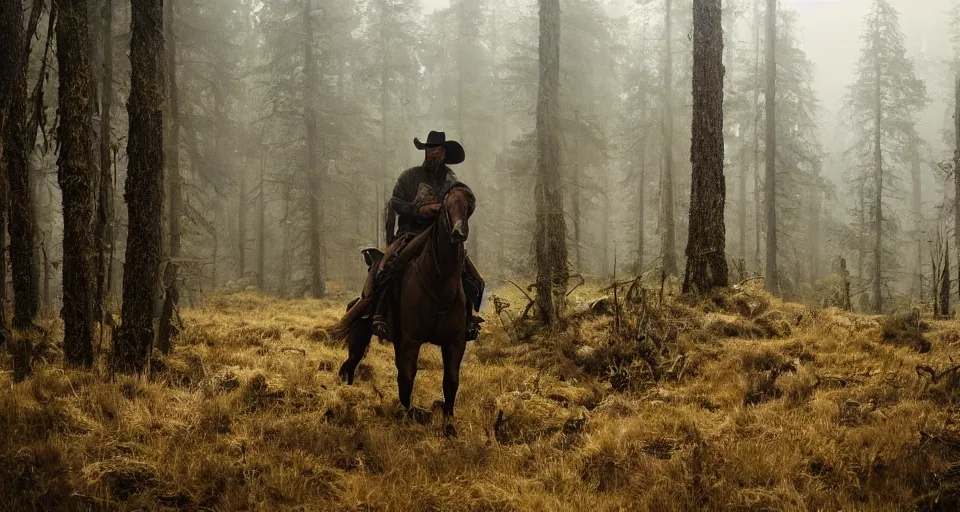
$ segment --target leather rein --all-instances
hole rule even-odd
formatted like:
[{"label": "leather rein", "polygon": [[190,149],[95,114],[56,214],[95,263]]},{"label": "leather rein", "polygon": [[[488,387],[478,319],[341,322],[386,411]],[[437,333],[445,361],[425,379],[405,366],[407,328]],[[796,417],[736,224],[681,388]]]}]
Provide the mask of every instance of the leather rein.
[{"label": "leather rein", "polygon": [[[450,241],[456,245],[458,263],[462,264],[465,258],[466,251],[462,242],[453,242],[452,227],[452,222],[449,217],[449,209],[444,206],[441,218],[434,224],[433,229],[439,232],[431,234],[433,246],[428,248],[432,254],[433,264],[437,277],[441,280],[445,277],[442,273],[440,263],[437,254],[437,244],[444,242],[440,238],[445,234],[450,237]],[[421,260],[418,260],[414,265],[414,271],[423,289],[437,308],[433,314],[435,318],[443,317],[452,310],[452,305],[459,290],[455,290],[452,296],[446,301],[440,298],[426,282],[420,267]],[[443,309],[445,303],[448,307]]]}]

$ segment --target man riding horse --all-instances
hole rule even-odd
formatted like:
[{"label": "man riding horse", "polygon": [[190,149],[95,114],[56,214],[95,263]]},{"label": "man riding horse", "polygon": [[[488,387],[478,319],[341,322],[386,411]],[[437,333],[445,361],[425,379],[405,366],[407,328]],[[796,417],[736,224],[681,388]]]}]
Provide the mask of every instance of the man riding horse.
[{"label": "man riding horse", "polygon": [[[410,261],[405,251],[416,252],[417,248],[410,246],[410,242],[435,222],[446,193],[459,182],[455,174],[448,166],[462,163],[465,159],[464,149],[457,141],[447,140],[444,132],[431,131],[424,143],[414,137],[414,147],[425,152],[424,160],[421,165],[407,169],[399,177],[386,207],[386,239],[388,246],[379,262],[370,260],[371,267],[363,291],[363,297],[374,297],[373,333],[382,339],[389,339],[389,330],[384,314],[385,302],[383,292],[405,261]],[[477,315],[482,297],[484,282],[475,266],[467,255],[462,276],[463,289],[466,297],[467,317],[466,340],[477,340],[483,319]]]}]

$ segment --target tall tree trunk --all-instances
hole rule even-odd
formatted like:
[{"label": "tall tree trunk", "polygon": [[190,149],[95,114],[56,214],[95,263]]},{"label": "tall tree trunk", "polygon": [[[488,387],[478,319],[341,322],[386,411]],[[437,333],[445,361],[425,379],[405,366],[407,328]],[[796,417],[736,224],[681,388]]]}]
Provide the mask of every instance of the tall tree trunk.
[{"label": "tall tree trunk", "polygon": [[169,100],[166,111],[164,157],[167,168],[166,179],[169,186],[168,213],[169,259],[163,272],[163,286],[165,294],[160,319],[157,347],[164,354],[169,353],[172,347],[172,340],[179,332],[178,310],[179,300],[179,259],[181,255],[181,241],[182,177],[179,164],[180,154],[179,89],[177,80],[176,37],[174,30],[175,19],[174,8],[174,0],[166,0],[164,7],[165,62],[167,74],[167,96]]},{"label": "tall tree trunk", "polygon": [[777,253],[778,249],[777,238],[776,177],[776,113],[775,109],[776,95],[776,59],[775,54],[776,34],[777,0],[768,0],[767,5],[766,36],[766,86],[765,90],[766,122],[765,152],[766,156],[765,185],[766,252],[765,277],[766,289],[772,293],[779,292]]},{"label": "tall tree trunk", "polygon": [[883,278],[882,267],[882,193],[883,189],[882,132],[882,119],[881,76],[880,59],[875,58],[875,79],[876,83],[875,90],[876,99],[874,149],[874,212],[873,227],[874,231],[873,286],[873,309],[875,313],[881,313],[883,304],[882,297]]},{"label": "tall tree trunk", "polygon": [[291,213],[292,191],[292,186],[286,183],[283,196],[284,204],[284,214],[281,221],[283,237],[280,262],[278,294],[281,298],[287,298],[289,295],[288,287],[289,283],[290,265],[292,239],[290,227],[292,223],[290,217]]},{"label": "tall tree trunk", "polygon": [[[11,96],[14,85],[13,73],[0,73],[0,345],[9,342],[8,348],[12,348],[12,340],[8,332],[8,324],[6,315],[7,285],[6,236],[8,204],[7,163],[5,146],[8,142],[6,124],[9,118]],[[18,2],[5,1],[0,3],[0,69],[9,70],[17,68],[22,57],[22,9]]]},{"label": "tall tree trunk", "polygon": [[[572,161],[570,167],[570,192],[573,235],[574,255],[576,268],[579,272],[583,272],[583,252],[582,229],[583,222],[581,205],[580,154],[580,149],[579,138],[575,138],[573,142],[573,148]],[[579,112],[575,112],[575,125],[579,127]]]},{"label": "tall tree trunk", "polygon": [[4,140],[3,157],[5,162],[8,181],[9,216],[7,225],[10,238],[9,252],[13,280],[14,306],[13,326],[18,329],[31,327],[39,309],[38,271],[34,254],[35,237],[29,162],[31,148],[27,117],[27,63],[26,42],[24,38],[22,2],[9,2],[11,9],[8,28],[3,37],[8,40],[12,53],[8,61],[9,67],[4,67],[5,80],[9,80],[7,92],[9,103],[3,136]]},{"label": "tall tree trunk", "polygon": [[111,153],[111,132],[113,97],[113,0],[103,0],[101,16],[101,36],[103,69],[100,84],[100,104],[99,163],[99,184],[95,230],[96,248],[96,274],[97,300],[99,307],[97,311],[100,321],[104,320],[110,291],[108,285],[108,254],[114,242],[114,235],[112,222],[113,214],[113,183]]},{"label": "tall tree trunk", "polygon": [[728,270],[725,255],[725,236],[724,213],[725,191],[723,126],[723,37],[720,0],[693,0],[694,41],[693,70],[693,112],[691,157],[693,172],[691,191],[690,224],[686,254],[686,269],[682,292],[704,293],[714,288],[727,286]]},{"label": "tall tree trunk", "polygon": [[948,237],[944,237],[943,266],[941,275],[940,288],[940,313],[942,317],[949,318],[951,314],[950,299],[950,286],[951,288],[949,249]]},{"label": "tall tree trunk", "polygon": [[[388,137],[389,83],[388,58],[387,52],[388,50],[386,32],[386,5],[382,5],[381,18],[381,52],[382,56],[381,71],[381,148],[390,148]],[[376,221],[377,247],[383,247],[387,244],[381,240],[384,236],[384,228],[381,224],[381,215],[376,215],[381,207],[381,182],[390,176],[390,171],[388,165],[388,151],[380,151],[380,174],[374,179],[377,197],[374,211]]]},{"label": "tall tree trunk", "polygon": [[247,215],[246,192],[246,182],[244,168],[241,167],[238,188],[238,209],[237,213],[238,221],[238,234],[237,238],[238,246],[238,252],[237,256],[238,266],[238,272],[237,279],[240,280],[244,279],[246,271],[246,250],[247,226],[246,221]]},{"label": "tall tree trunk", "polygon": [[539,55],[539,89],[536,126],[537,136],[537,175],[535,188],[536,204],[536,224],[535,257],[537,268],[537,308],[540,322],[545,325],[555,325],[560,319],[566,293],[566,284],[568,276],[567,265],[566,231],[563,204],[559,139],[560,17],[559,0],[539,0],[539,20],[540,32]]},{"label": "tall tree trunk", "polygon": [[173,4],[175,0],[166,0],[164,7],[165,58],[169,102],[167,112],[165,162],[168,175],[170,196],[168,200],[169,216],[169,257],[174,260],[181,258],[182,248],[182,230],[181,226],[182,196],[182,179],[179,162],[180,140],[179,97],[179,87],[177,79],[177,42],[174,30],[175,17]]},{"label": "tall tree trunk", "polygon": [[[957,261],[960,265],[960,75],[955,80],[955,112],[954,116],[955,124],[955,143],[954,166],[955,193],[954,202],[955,226],[955,242],[957,251]],[[960,293],[960,286],[958,286],[958,293]]]},{"label": "tall tree trunk", "polygon": [[306,133],[306,154],[305,169],[308,187],[309,226],[310,262],[312,272],[310,289],[312,296],[316,298],[322,297],[326,294],[323,270],[323,249],[321,241],[320,182],[317,149],[318,135],[316,106],[318,81],[316,62],[313,51],[314,35],[312,20],[312,0],[305,0],[303,16],[303,40],[305,75],[304,113]]},{"label": "tall tree trunk", "polygon": [[260,291],[265,291],[265,277],[266,245],[265,241],[266,215],[266,202],[265,198],[266,190],[265,169],[266,165],[265,161],[261,157],[259,173],[259,187],[258,222],[257,228],[258,234],[257,286]]},{"label": "tall tree trunk", "polygon": [[638,205],[637,209],[638,215],[638,245],[637,274],[640,275],[644,272],[645,263],[644,258],[645,253],[644,249],[645,219],[645,190],[646,186],[645,151],[641,150],[639,161],[639,176]]},{"label": "tall tree trunk", "polygon": [[129,118],[128,152],[129,162],[125,196],[128,207],[128,232],[123,284],[122,325],[115,348],[117,369],[124,372],[141,372],[145,369],[154,338],[154,316],[159,267],[162,253],[163,174],[164,168],[163,135],[163,123],[165,75],[163,25],[163,0],[132,0],[130,57],[131,65],[131,90],[127,105]]},{"label": "tall tree trunk", "polygon": [[[464,50],[464,39],[470,31],[467,25],[467,18],[464,12],[464,7],[471,0],[459,0],[458,5],[458,21],[457,62],[458,74],[457,93],[458,97],[457,104],[457,127],[461,143],[465,144],[469,143],[464,120],[464,104],[466,100],[464,89],[465,84],[464,69],[465,65]],[[478,223],[468,239],[467,244],[468,252],[475,265],[480,261],[479,248],[479,227],[482,223]],[[473,181],[474,190],[480,190],[479,175],[474,172],[476,168],[472,160],[464,164],[467,176]]]},{"label": "tall tree trunk", "polygon": [[919,140],[915,140],[912,145],[911,152],[911,196],[912,216],[914,220],[914,232],[917,243],[917,259],[915,271],[915,277],[917,284],[916,292],[919,299],[922,303],[925,292],[922,282],[923,278],[922,268],[923,264],[922,243],[923,215],[922,209],[921,170],[921,164],[919,148]]},{"label": "tall tree trunk", "polygon": [[[609,251],[611,246],[610,239],[611,205],[609,181],[608,178],[604,184],[605,191],[603,190],[604,198],[602,209],[601,244],[601,263],[600,274],[603,281],[606,282],[610,279],[611,274],[610,257]],[[616,274],[616,268],[612,272]]]},{"label": "tall tree trunk", "polygon": [[663,270],[666,275],[676,275],[678,271],[678,266],[676,254],[673,161],[673,133],[674,129],[673,112],[673,72],[672,49],[672,0],[665,0],[665,23],[664,27],[665,49],[663,67],[663,99],[662,138],[664,163],[663,168],[661,192],[663,230],[662,250]]},{"label": "tall tree trunk", "polygon": [[818,170],[816,177],[817,185],[812,196],[811,205],[811,225],[810,229],[811,245],[811,259],[810,282],[814,286],[820,277],[821,271],[821,233],[822,201],[823,193],[819,183],[821,178]]},{"label": "tall tree trunk", "polygon": [[94,205],[91,142],[93,134],[90,112],[90,76],[87,29],[87,8],[85,0],[58,0],[60,18],[56,28],[59,81],[59,101],[60,123],[58,134],[60,146],[58,180],[62,193],[64,225],[63,258],[63,298],[64,344],[66,359],[70,364],[89,367],[93,362],[93,336],[94,318],[93,281],[95,274],[93,266],[94,247],[93,228]]},{"label": "tall tree trunk", "polygon": [[857,237],[858,246],[857,277],[860,281],[861,285],[867,282],[865,267],[867,248],[867,226],[866,179],[858,186],[858,198],[859,204],[858,217],[859,223]]},{"label": "tall tree trunk", "polygon": [[762,181],[760,171],[760,125],[761,117],[759,76],[761,69],[761,12],[760,7],[762,0],[754,0],[753,8],[755,76],[757,81],[754,88],[753,108],[754,112],[753,157],[754,185],[753,189],[755,214],[754,219],[755,223],[754,230],[754,263],[759,272],[763,265],[761,257],[761,240],[763,232],[763,216],[761,212],[762,199],[761,188]]}]

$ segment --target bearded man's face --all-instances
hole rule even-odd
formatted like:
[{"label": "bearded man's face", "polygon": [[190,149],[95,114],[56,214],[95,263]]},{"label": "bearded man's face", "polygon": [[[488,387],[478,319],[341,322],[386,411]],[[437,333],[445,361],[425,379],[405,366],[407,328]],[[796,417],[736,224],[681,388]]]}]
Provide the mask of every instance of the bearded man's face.
[{"label": "bearded man's face", "polygon": [[429,170],[437,170],[442,166],[445,160],[445,149],[441,146],[432,147],[426,148],[425,165]]}]

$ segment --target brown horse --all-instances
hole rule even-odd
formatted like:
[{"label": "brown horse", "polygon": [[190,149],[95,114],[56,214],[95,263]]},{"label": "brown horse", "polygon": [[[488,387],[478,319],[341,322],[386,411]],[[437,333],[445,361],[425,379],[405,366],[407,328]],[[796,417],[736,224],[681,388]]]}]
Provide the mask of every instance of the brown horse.
[{"label": "brown horse", "polygon": [[[417,238],[424,237],[418,254],[409,261],[383,292],[388,303],[386,316],[389,327],[389,339],[393,342],[398,376],[399,400],[409,413],[420,348],[425,342],[441,347],[444,373],[443,382],[443,409],[448,433],[456,434],[451,423],[459,380],[460,368],[466,345],[466,299],[461,280],[466,254],[464,245],[469,233],[468,219],[474,211],[475,199],[469,188],[459,183],[446,192],[436,222]],[[355,370],[364,356],[372,336],[372,320],[368,317],[355,316],[353,321],[342,327],[347,331],[349,356],[339,370],[340,378],[349,384],[353,383]]]}]

